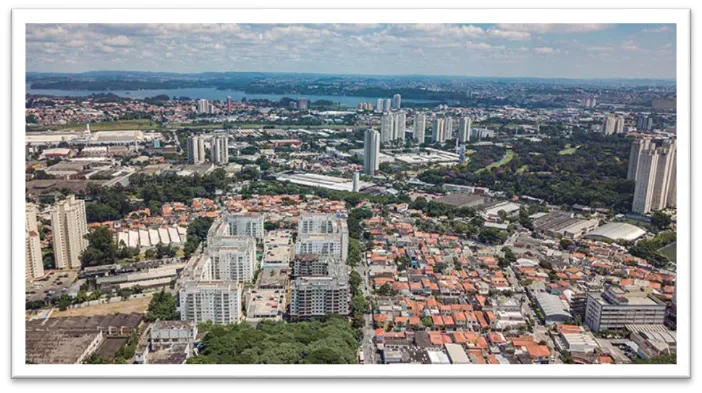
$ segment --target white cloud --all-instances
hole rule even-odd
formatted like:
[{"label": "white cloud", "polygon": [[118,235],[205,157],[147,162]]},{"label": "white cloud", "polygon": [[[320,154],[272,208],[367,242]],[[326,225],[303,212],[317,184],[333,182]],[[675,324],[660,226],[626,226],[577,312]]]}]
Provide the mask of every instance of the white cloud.
[{"label": "white cloud", "polygon": [[497,26],[502,29],[507,30],[526,32],[543,34],[548,33],[584,33],[604,30],[610,28],[611,26],[607,24],[588,24],[585,23],[581,24],[498,24]]},{"label": "white cloud", "polygon": [[118,35],[120,36],[111,37],[105,40],[105,44],[112,46],[126,46],[130,45],[131,41],[130,40],[127,36],[123,35]]},{"label": "white cloud", "polygon": [[659,33],[671,31],[673,30],[672,26],[666,25],[665,25],[655,28],[647,28],[642,30],[642,32],[647,33]]},{"label": "white cloud", "polygon": [[531,33],[526,31],[508,30],[494,29],[488,29],[488,35],[495,38],[516,41],[520,41],[529,40],[531,37]]},{"label": "white cloud", "polygon": [[536,53],[545,54],[552,54],[560,51],[551,47],[537,47],[533,49]]},{"label": "white cloud", "polygon": [[625,42],[620,45],[620,48],[627,51],[639,51],[642,49],[633,41],[630,40]]}]

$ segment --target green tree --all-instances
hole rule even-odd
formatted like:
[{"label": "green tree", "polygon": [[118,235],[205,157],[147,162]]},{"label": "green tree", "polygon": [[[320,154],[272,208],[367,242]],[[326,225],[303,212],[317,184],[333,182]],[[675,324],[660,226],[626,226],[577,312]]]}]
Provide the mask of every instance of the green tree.
[{"label": "green tree", "polygon": [[117,258],[117,248],[112,234],[106,226],[100,226],[92,229],[86,236],[88,242],[88,246],[82,253],[80,257],[83,266],[95,266],[115,263]]},{"label": "green tree", "polygon": [[651,224],[655,226],[659,230],[663,230],[669,228],[672,222],[672,218],[668,215],[660,211],[657,211],[652,214],[651,219]]},{"label": "green tree", "polygon": [[157,320],[178,320],[177,305],[177,297],[163,290],[154,294],[147,310],[146,320],[151,322]]}]

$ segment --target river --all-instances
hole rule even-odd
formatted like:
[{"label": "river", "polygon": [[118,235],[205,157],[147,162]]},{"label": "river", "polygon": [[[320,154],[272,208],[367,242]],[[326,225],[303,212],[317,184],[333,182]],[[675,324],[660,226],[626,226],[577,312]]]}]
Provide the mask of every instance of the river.
[{"label": "river", "polygon": [[[275,94],[248,94],[243,91],[231,90],[218,90],[215,88],[192,88],[170,89],[124,90],[97,91],[83,90],[37,89],[32,89],[27,85],[26,90],[26,94],[53,96],[84,97],[94,94],[111,93],[121,97],[140,99],[166,94],[170,97],[188,97],[194,99],[202,99],[226,101],[227,96],[231,96],[232,100],[240,102],[242,98],[253,99],[267,99],[273,101],[278,101],[284,97],[295,99],[307,98],[310,102],[320,100],[328,100],[346,107],[356,107],[359,103],[366,102],[370,103],[375,106],[378,97],[366,97],[323,95]],[[407,102],[418,102],[431,103],[436,101],[427,100],[405,99],[403,97],[402,101]]]}]

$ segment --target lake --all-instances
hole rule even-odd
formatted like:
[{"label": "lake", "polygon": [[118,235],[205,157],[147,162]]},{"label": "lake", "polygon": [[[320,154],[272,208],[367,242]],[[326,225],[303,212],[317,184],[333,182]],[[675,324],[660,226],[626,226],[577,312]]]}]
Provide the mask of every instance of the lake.
[{"label": "lake", "polygon": [[[202,99],[226,101],[227,96],[231,96],[232,100],[240,102],[242,98],[253,99],[267,99],[273,101],[278,101],[284,97],[295,99],[307,98],[310,102],[321,100],[328,100],[346,107],[356,107],[359,103],[368,102],[375,106],[378,97],[335,96],[331,95],[309,95],[287,94],[248,94],[242,91],[232,90],[218,90],[215,88],[193,88],[171,89],[125,90],[98,91],[80,90],[42,89],[32,89],[27,85],[26,90],[26,94],[53,96],[81,97],[104,93],[111,93],[121,97],[140,99],[166,94],[170,97],[176,96],[177,97],[185,96],[193,99]],[[427,103],[437,102],[428,100],[405,99],[403,97],[402,102]]]}]

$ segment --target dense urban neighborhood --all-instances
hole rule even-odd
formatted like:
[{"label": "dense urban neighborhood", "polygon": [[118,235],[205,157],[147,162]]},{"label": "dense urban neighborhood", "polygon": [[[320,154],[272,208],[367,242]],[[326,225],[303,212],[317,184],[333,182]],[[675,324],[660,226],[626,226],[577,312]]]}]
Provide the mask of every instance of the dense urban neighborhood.
[{"label": "dense urban neighborhood", "polygon": [[[580,81],[576,80],[326,76],[273,74],[153,75],[124,72],[118,79],[106,74],[27,74],[32,92],[26,96],[26,362],[33,364],[342,364],[627,364],[676,362],[676,94],[674,81]],[[112,90],[174,89],[172,93],[135,98]],[[221,98],[182,95],[178,89],[209,89]],[[268,94],[269,99],[239,97],[229,91],[247,95]]]}]

